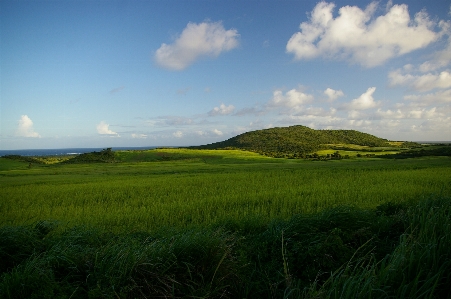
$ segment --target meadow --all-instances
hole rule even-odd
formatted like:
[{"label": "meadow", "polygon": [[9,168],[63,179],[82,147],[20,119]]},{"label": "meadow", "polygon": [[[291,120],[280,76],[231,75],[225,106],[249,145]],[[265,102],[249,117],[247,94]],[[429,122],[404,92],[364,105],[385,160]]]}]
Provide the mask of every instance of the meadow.
[{"label": "meadow", "polygon": [[51,159],[41,158],[41,164],[0,158],[0,297],[7,298],[337,298],[441,298],[451,292],[451,235],[451,159],[445,156],[402,159],[355,158],[321,161],[270,158],[242,150],[157,149],[146,151],[115,151],[113,163],[66,163],[70,158]]},{"label": "meadow", "polygon": [[372,208],[388,202],[400,203],[434,194],[451,194],[451,160],[440,158],[389,161],[365,159],[345,161],[314,162],[269,158],[245,151],[172,150],[168,149],[139,152],[115,152],[118,163],[57,165],[36,165],[29,169],[27,164],[18,164],[0,172],[1,179],[0,186],[2,225],[20,225],[42,220],[55,220],[61,222],[61,227],[77,225],[90,225],[103,229],[118,231],[153,231],[162,227],[187,227],[193,225],[207,225],[224,221],[240,221],[244,218],[260,219],[264,223],[274,219],[286,219],[298,213],[309,214],[342,205],[351,205],[362,208]]}]

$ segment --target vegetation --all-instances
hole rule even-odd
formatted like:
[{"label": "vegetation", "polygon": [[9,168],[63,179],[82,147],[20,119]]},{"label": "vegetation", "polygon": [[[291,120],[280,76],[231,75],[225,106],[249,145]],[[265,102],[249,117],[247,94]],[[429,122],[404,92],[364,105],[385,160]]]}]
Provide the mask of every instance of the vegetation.
[{"label": "vegetation", "polygon": [[340,207],[309,215],[298,215],[286,220],[274,220],[267,224],[250,221],[230,222],[185,230],[162,230],[156,233],[134,232],[127,234],[113,234],[86,227],[73,227],[58,234],[54,233],[55,223],[42,221],[30,226],[5,226],[0,229],[0,256],[1,260],[0,295],[3,298],[242,298],[445,298],[451,293],[451,234],[451,198],[436,197],[405,204],[387,203],[371,210],[346,207]]},{"label": "vegetation", "polygon": [[[317,137],[322,141],[313,152],[301,152],[304,159],[275,159],[268,156],[299,158],[287,152],[290,146],[299,146],[293,137],[291,145],[274,147],[274,152],[245,151],[241,149],[161,149],[138,151],[113,151],[109,148],[101,151],[58,159],[51,157],[0,156],[0,298],[353,298],[446,298],[451,292],[451,181],[449,145],[422,146],[377,140],[370,135],[357,142],[351,136],[364,136],[351,131],[321,131]],[[299,129],[314,136],[318,132],[304,127],[292,127],[293,135]],[[259,146],[266,149],[264,132]]]},{"label": "vegetation", "polygon": [[213,149],[236,148],[255,152],[272,157],[281,157],[304,158],[309,154],[321,150],[334,148],[334,144],[345,144],[358,145],[368,147],[392,147],[388,140],[379,138],[372,135],[352,130],[316,130],[303,126],[290,126],[292,127],[274,128],[254,131],[245,133],[221,142],[195,147],[201,149]]}]

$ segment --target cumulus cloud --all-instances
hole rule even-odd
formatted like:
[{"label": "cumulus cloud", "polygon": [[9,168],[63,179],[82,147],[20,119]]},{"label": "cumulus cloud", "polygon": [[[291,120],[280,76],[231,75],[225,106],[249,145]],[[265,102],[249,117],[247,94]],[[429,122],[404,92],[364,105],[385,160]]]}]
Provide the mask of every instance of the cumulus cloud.
[{"label": "cumulus cloud", "polygon": [[183,70],[201,57],[216,57],[223,52],[230,51],[238,46],[238,39],[239,35],[236,29],[225,30],[221,22],[205,22],[198,24],[190,22],[180,35],[175,40],[172,44],[167,44],[163,43],[159,49],[155,52],[155,59],[158,64],[163,67],[172,70]]},{"label": "cumulus cloud", "polygon": [[357,98],[352,100],[351,102],[346,105],[347,108],[353,110],[364,110],[376,107],[379,104],[374,101],[373,95],[374,91],[375,93],[376,87],[369,87],[366,92],[361,95]]},{"label": "cumulus cloud", "polygon": [[98,134],[105,135],[113,135],[119,137],[119,135],[118,133],[113,131],[109,129],[109,124],[108,124],[103,121],[102,121],[96,126]]},{"label": "cumulus cloud", "polygon": [[344,93],[340,90],[336,90],[329,88],[327,88],[324,92],[324,94],[328,97],[330,101],[333,101],[338,98],[344,96]]},{"label": "cumulus cloud", "polygon": [[348,59],[352,62],[360,64],[366,67],[373,67],[382,64],[389,59],[425,47],[439,38],[440,34],[433,31],[434,23],[429,20],[428,14],[424,11],[418,12],[412,20],[408,11],[408,6],[404,4],[388,6],[386,14],[375,17],[374,14],[377,8],[377,2],[372,2],[363,10],[356,6],[344,6],[339,9],[338,16],[334,18],[333,13],[335,5],[324,1],[317,4],[311,13],[309,21],[300,23],[301,31],[293,34],[286,46],[286,52],[294,54],[296,60],[315,58],[319,56],[337,59]]},{"label": "cumulus cloud", "polygon": [[38,133],[34,131],[33,124],[32,120],[26,115],[22,115],[18,123],[18,127],[16,133],[17,136],[26,137],[31,137],[38,138],[42,137]]},{"label": "cumulus cloud", "polygon": [[427,91],[438,88],[442,89],[451,87],[451,73],[448,71],[443,71],[438,74],[429,73],[420,75],[413,75],[409,73],[404,73],[402,69],[397,69],[397,70],[390,72],[388,76],[390,86],[408,86],[414,90],[422,92]]},{"label": "cumulus cloud", "polygon": [[212,132],[216,135],[218,136],[222,136],[223,134],[223,132],[217,129],[214,129]]},{"label": "cumulus cloud", "polygon": [[227,106],[222,103],[219,107],[215,107],[208,113],[210,117],[211,116],[222,115],[226,115],[230,114],[234,111],[235,107],[232,105]]},{"label": "cumulus cloud", "polygon": [[313,96],[302,92],[302,91],[296,89],[292,89],[284,94],[282,90],[274,90],[272,99],[268,103],[268,107],[281,107],[292,108],[299,107],[312,101],[313,101]]}]

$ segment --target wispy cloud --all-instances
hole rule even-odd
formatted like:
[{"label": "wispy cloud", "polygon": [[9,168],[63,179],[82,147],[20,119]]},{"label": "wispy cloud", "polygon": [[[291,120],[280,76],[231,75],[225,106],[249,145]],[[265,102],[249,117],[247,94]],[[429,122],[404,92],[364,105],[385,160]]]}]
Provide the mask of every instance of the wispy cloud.
[{"label": "wispy cloud", "polygon": [[239,35],[236,29],[225,30],[221,22],[205,22],[198,24],[190,22],[180,35],[176,39],[172,44],[167,44],[163,43],[159,49],[155,52],[155,61],[161,66],[170,70],[183,70],[200,58],[205,57],[217,57],[223,52],[230,51],[238,46],[238,39]]},{"label": "wispy cloud", "polygon": [[124,86],[120,86],[120,87],[115,88],[109,91],[111,92],[108,93],[112,94],[117,93],[124,89],[125,88]]},{"label": "wispy cloud", "polygon": [[16,134],[17,136],[26,137],[40,138],[41,137],[38,133],[34,131],[33,123],[31,119],[26,115],[22,115],[18,123],[18,128],[17,126]]},{"label": "wispy cloud", "polygon": [[145,139],[149,136],[145,134],[140,134],[134,133],[130,135],[132,136],[131,137],[135,139]]},{"label": "wispy cloud", "polygon": [[424,11],[418,12],[412,20],[408,11],[408,6],[404,4],[389,6],[385,15],[374,17],[378,5],[374,1],[363,10],[356,6],[345,6],[340,8],[337,17],[333,16],[335,4],[322,1],[316,5],[310,16],[310,21],[299,24],[301,31],[293,34],[286,46],[287,52],[294,54],[296,60],[316,58],[320,56],[333,59],[348,60],[366,67],[372,67],[383,64],[387,60],[410,52],[425,47],[439,38],[440,34],[433,31],[434,22],[430,21],[428,14]]}]

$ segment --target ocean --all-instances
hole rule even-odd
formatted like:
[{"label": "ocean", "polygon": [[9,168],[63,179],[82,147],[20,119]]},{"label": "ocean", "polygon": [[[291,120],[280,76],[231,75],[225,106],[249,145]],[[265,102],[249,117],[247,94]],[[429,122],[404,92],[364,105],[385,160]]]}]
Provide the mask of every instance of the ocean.
[{"label": "ocean", "polygon": [[[71,155],[80,154],[97,151],[97,152],[102,150],[106,148],[65,148],[61,149],[34,149],[12,150],[0,150],[0,156],[12,155],[31,156],[50,156]],[[113,151],[122,150],[141,150],[154,149],[158,147],[113,147],[112,149]]]}]

